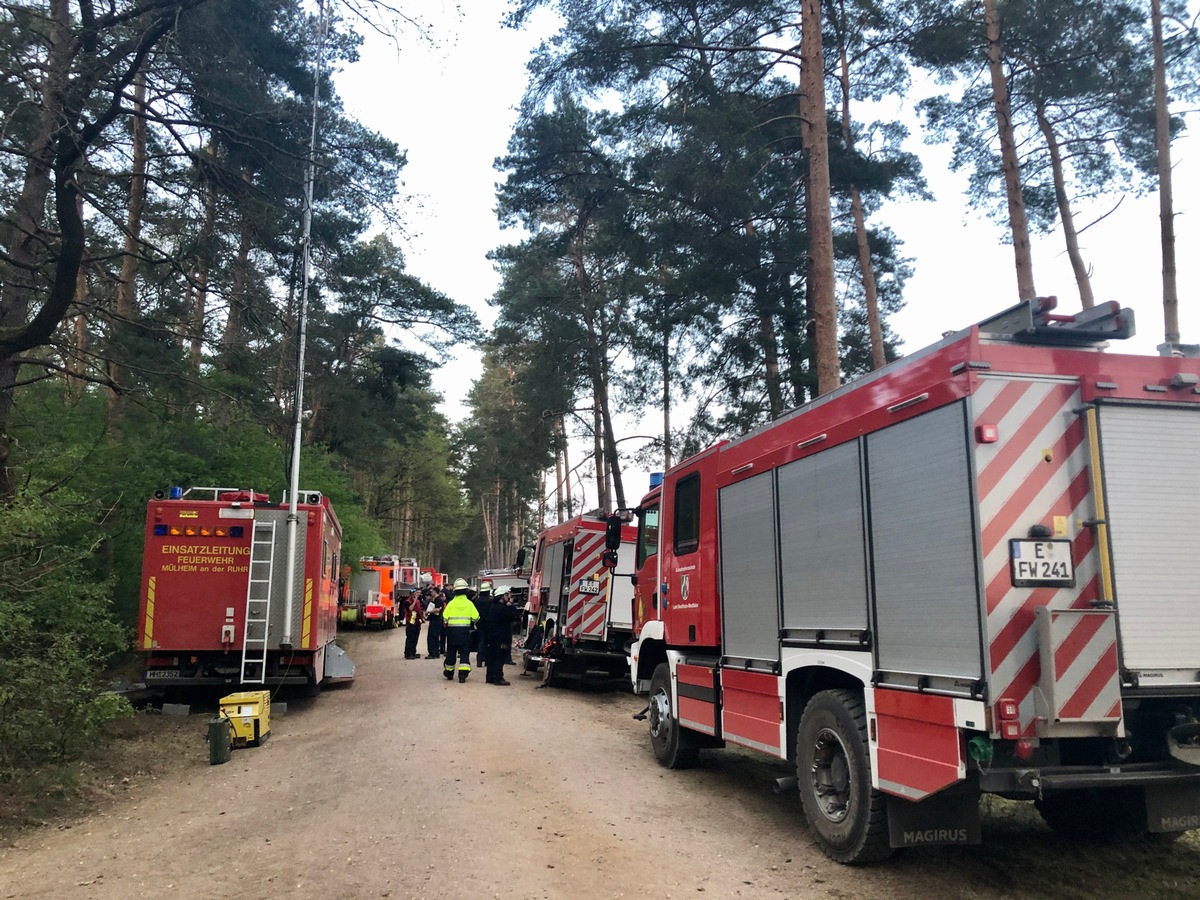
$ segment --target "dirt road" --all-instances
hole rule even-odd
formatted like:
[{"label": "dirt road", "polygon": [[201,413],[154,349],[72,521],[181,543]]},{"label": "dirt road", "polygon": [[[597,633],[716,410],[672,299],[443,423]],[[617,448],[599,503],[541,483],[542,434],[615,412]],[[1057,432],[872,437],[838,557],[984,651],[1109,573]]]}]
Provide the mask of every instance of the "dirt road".
[{"label": "dirt road", "polygon": [[772,784],[789,766],[738,749],[708,753],[699,769],[672,773],[654,764],[644,724],[631,718],[644,704],[630,693],[544,688],[510,670],[511,687],[486,686],[479,671],[464,685],[443,680],[438,661],[402,659],[402,634],[355,634],[347,644],[358,665],[357,682],[310,701],[290,700],[264,747],[236,750],[230,764],[210,767],[203,739],[205,715],[191,717],[194,732],[172,777],[141,783],[81,822],[23,832],[0,852],[0,898],[361,898],[603,898],[624,897],[873,898],[1097,896],[1197,896],[1197,845],[1094,849],[1061,844],[1029,817],[990,816],[983,847],[899,857],[873,869],[850,869],[831,863],[811,844],[795,795],[776,796]]}]

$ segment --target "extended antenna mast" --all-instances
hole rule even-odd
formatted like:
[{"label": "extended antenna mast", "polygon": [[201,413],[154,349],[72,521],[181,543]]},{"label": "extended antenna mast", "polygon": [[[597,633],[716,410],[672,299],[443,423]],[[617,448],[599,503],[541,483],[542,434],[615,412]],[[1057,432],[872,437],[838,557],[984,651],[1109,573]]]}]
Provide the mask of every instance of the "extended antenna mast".
[{"label": "extended antenna mast", "polygon": [[296,567],[295,561],[298,525],[299,473],[302,430],[304,373],[307,326],[307,310],[310,281],[310,248],[315,170],[315,158],[324,44],[327,28],[324,0],[319,0],[318,30],[309,150],[305,173],[303,214],[302,219],[302,284],[298,314],[295,389],[293,416],[294,429],[291,455],[287,525],[287,549],[283,630],[280,642],[281,649],[292,649],[292,622]]}]

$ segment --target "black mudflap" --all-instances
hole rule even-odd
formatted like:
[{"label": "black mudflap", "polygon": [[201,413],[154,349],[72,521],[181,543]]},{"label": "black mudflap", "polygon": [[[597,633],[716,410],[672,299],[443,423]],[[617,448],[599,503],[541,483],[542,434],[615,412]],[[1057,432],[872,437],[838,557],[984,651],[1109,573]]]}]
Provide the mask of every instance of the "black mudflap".
[{"label": "black mudflap", "polygon": [[959,787],[948,790],[916,802],[893,796],[888,796],[888,812],[890,844],[894,848],[956,844],[969,845],[981,843],[981,832],[978,790]]},{"label": "black mudflap", "polygon": [[1194,784],[1181,785],[1177,783],[1170,785],[1148,785],[1145,789],[1145,801],[1148,832],[1153,833],[1168,833],[1200,828],[1200,785]]}]

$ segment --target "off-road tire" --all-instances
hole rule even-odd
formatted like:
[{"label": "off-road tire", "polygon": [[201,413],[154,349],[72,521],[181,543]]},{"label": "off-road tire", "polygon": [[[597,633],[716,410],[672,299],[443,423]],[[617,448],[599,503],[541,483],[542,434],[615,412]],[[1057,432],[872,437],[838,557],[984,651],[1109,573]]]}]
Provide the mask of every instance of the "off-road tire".
[{"label": "off-road tire", "polygon": [[1041,817],[1055,833],[1071,839],[1092,842],[1117,842],[1135,839],[1146,835],[1144,796],[1139,788],[1098,788],[1067,791],[1045,795],[1034,803]]},{"label": "off-road tire", "polygon": [[865,707],[861,694],[853,690],[840,689],[821,692],[812,697],[801,716],[797,731],[797,775],[802,806],[817,844],[832,859],[843,864],[866,864],[884,859],[891,855],[888,830],[886,797],[872,787]]},{"label": "off-road tire", "polygon": [[648,715],[652,748],[657,761],[666,768],[673,769],[691,768],[699,762],[699,748],[689,745],[688,737],[679,724],[677,711],[672,700],[670,672],[668,664],[662,663],[656,667],[652,677],[650,689],[650,707]]}]

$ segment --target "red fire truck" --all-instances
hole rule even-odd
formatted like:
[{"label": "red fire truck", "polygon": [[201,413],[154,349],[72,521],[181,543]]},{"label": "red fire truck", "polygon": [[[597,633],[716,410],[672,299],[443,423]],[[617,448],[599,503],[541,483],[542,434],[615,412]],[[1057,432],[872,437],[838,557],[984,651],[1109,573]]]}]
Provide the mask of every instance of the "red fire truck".
[{"label": "red fire truck", "polygon": [[396,592],[399,576],[399,557],[392,555],[360,558],[358,571],[351,576],[349,596],[349,611],[343,609],[341,621],[346,624],[376,625],[383,629],[390,629],[397,626],[398,620],[395,610]]},{"label": "red fire truck", "polygon": [[796,762],[796,781],[809,825],[828,856],[845,863],[873,861],[902,846],[978,842],[980,793],[1032,799],[1053,829],[1072,834],[1169,833],[1200,826],[1200,553],[1195,552],[1200,526],[1200,359],[1128,356],[1109,351],[1106,342],[1132,333],[1132,314],[1111,304],[1074,316],[1055,315],[1045,299],[1022,304],[816,400],[737,440],[722,442],[672,468],[640,503],[634,643],[629,661],[635,691],[649,693],[650,738],[657,761],[670,768],[694,764],[700,749],[733,743]]},{"label": "red fire truck", "polygon": [[341,528],[331,504],[320,492],[302,491],[297,507],[296,568],[292,598],[285,596],[288,504],[272,506],[266,493],[232,488],[172,488],[168,495],[158,491],[148,505],[136,647],[144,654],[146,682],[163,687],[190,688],[244,684],[303,684],[315,692],[323,682],[351,680],[355,667],[333,641],[336,636]]},{"label": "red fire truck", "polygon": [[632,637],[632,569],[636,528],[624,525],[610,561],[605,562],[607,517],[599,515],[580,515],[542,532],[535,547],[525,612],[534,626],[542,626],[541,649],[533,651],[525,662],[526,671],[546,666],[545,683],[560,681],[563,676],[582,677],[594,669],[622,679],[627,671],[627,646]]},{"label": "red fire truck", "polygon": [[421,581],[422,585],[428,584],[434,587],[440,588],[446,583],[446,574],[437,571],[435,567],[421,567],[420,570]]},{"label": "red fire truck", "polygon": [[396,589],[397,597],[402,599],[422,587],[421,576],[421,568],[415,558],[400,558],[397,571]]}]

